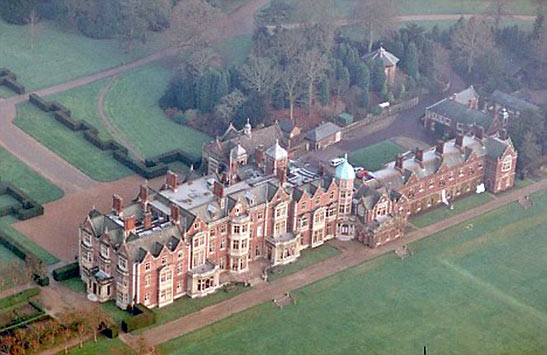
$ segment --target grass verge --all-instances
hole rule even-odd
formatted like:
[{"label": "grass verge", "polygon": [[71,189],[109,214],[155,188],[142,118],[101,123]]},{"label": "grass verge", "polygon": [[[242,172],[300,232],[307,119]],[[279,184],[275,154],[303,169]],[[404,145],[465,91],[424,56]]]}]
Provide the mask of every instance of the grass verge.
[{"label": "grass verge", "polygon": [[385,163],[394,160],[396,155],[405,151],[404,149],[390,140],[386,140],[360,149],[353,152],[348,156],[349,162],[355,167],[360,166],[370,171],[373,171],[381,169]]}]

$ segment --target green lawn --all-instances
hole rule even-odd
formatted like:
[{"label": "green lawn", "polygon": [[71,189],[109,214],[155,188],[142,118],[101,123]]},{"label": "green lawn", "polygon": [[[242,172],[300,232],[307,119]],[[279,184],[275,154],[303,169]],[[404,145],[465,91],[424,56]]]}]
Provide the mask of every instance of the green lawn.
[{"label": "green lawn", "polygon": [[11,90],[5,86],[4,85],[0,85],[0,98],[7,98],[14,95],[16,94]]},{"label": "green lawn", "polygon": [[0,229],[29,250],[34,254],[44,263],[48,265],[54,264],[60,260],[51,254],[37,244],[31,239],[19,232],[11,226],[11,224],[17,222],[17,219],[11,216],[0,217]]},{"label": "green lawn", "polygon": [[0,245],[0,291],[5,290],[22,283],[25,279],[24,262],[9,250],[2,245]]},{"label": "green lawn", "polygon": [[10,206],[11,207],[20,206],[20,205],[19,201],[15,199],[15,198],[8,194],[2,194],[4,195],[0,195],[0,208],[2,208]]},{"label": "green lawn", "polygon": [[97,40],[89,38],[67,28],[61,28],[51,21],[42,21],[39,25],[33,48],[31,46],[29,26],[10,25],[0,19],[0,66],[8,68],[17,74],[19,81],[30,91],[64,82],[80,77],[139,58],[156,50],[162,46],[162,34],[150,32],[148,45],[138,46],[134,52],[129,55],[119,48],[118,40]]},{"label": "green lawn", "polygon": [[171,77],[171,73],[159,64],[155,63],[124,74],[117,79],[105,98],[105,113],[125,138],[145,157],[150,157],[176,149],[181,149],[195,157],[201,157],[201,147],[203,143],[211,140],[211,138],[187,126],[177,124],[166,116],[158,105],[158,100],[165,90]]},{"label": "green lawn", "polygon": [[536,205],[527,210],[513,203],[409,245],[414,255],[403,261],[390,253],[302,288],[292,293],[298,303],[280,310],[268,302],[225,319],[207,327],[165,343],[159,346],[160,353],[169,354],[197,353],[218,354],[222,353],[243,354],[252,349],[254,353],[266,354],[289,353],[334,353],[415,354],[422,353],[424,344],[432,354],[539,354],[547,350],[547,297],[547,245],[545,237],[547,233],[547,191],[531,196]]},{"label": "green lawn", "polygon": [[14,156],[4,149],[0,147],[0,178],[2,181],[9,182],[21,190],[40,203],[46,203],[61,198],[63,195],[63,191],[30,168]]},{"label": "green lawn", "polygon": [[100,336],[95,344],[92,340],[84,343],[82,348],[76,347],[69,350],[69,354],[76,355],[93,355],[100,354],[104,355],[111,354],[135,354],[135,352],[133,351],[118,338],[114,339],[110,339],[104,336]]},{"label": "green lawn", "polygon": [[270,273],[268,276],[268,281],[272,281],[278,278],[286,276],[317,263],[318,263],[335,256],[341,252],[339,250],[327,244],[326,244],[318,248],[311,249],[307,249],[301,252],[301,255],[296,262],[281,267],[282,272],[276,273]]},{"label": "green lawn", "polygon": [[454,209],[450,209],[445,205],[443,204],[431,211],[427,212],[409,220],[409,222],[418,227],[421,228],[440,221],[454,216],[472,208],[476,207],[493,199],[493,195],[486,193],[474,194],[467,196],[455,201],[453,205]]},{"label": "green lawn", "polygon": [[246,59],[249,55],[252,49],[253,45],[252,39],[252,35],[249,34],[231,38],[215,44],[214,47],[218,53],[226,67],[235,66],[242,64]]},{"label": "green lawn", "polygon": [[373,171],[381,169],[386,162],[393,161],[396,155],[406,151],[398,145],[389,140],[387,140],[370,146],[362,148],[351,153],[348,158],[350,163],[355,167],[360,166],[368,170]]},{"label": "green lawn", "polygon": [[41,143],[83,172],[95,180],[104,181],[109,181],[118,179],[131,174],[133,172],[115,160],[110,151],[101,151],[90,143],[85,140],[82,133],[72,131],[54,119],[51,114],[45,113],[29,103],[24,103],[17,106],[17,116],[14,121],[14,123]]},{"label": "green lawn", "polygon": [[111,79],[105,79],[58,94],[47,96],[46,99],[52,101],[58,101],[71,110],[73,117],[87,122],[94,126],[99,132],[99,136],[104,139],[110,139],[111,136],[101,119],[97,110],[97,101],[99,93],[103,87],[109,83]]}]

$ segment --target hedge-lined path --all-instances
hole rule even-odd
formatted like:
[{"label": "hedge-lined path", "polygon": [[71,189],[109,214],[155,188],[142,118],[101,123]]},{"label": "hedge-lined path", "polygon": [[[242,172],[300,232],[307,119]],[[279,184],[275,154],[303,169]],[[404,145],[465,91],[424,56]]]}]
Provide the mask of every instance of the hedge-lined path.
[{"label": "hedge-lined path", "polygon": [[8,297],[15,294],[23,291],[27,289],[35,287],[37,285],[33,282],[29,282],[24,284],[23,284],[12,287],[11,288],[0,291],[0,299]]},{"label": "hedge-lined path", "polygon": [[98,95],[96,104],[98,113],[103,123],[111,135],[120,143],[128,149],[130,153],[143,162],[145,160],[144,156],[131,144],[115,126],[109,118],[104,111],[104,99],[110,90],[117,80],[117,76],[114,76],[100,91]]},{"label": "hedge-lined path", "polygon": [[[346,243],[353,246],[344,250],[337,256],[267,284],[261,284],[250,290],[232,298],[175,320],[150,329],[142,333],[147,343],[151,345],[157,345],[203,327],[210,325],[229,316],[265,302],[326,277],[387,253],[391,252],[405,244],[411,243],[488,212],[518,200],[523,197],[547,188],[547,179],[508,193],[477,207],[410,233],[402,239],[376,249],[368,249],[356,241]],[[122,334],[121,339],[134,349],[136,346],[137,336],[129,334]]]}]

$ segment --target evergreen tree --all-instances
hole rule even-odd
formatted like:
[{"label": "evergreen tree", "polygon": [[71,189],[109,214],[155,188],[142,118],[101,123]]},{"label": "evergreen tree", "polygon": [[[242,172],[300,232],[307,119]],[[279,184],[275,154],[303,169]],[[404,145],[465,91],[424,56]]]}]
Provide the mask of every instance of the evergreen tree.
[{"label": "evergreen tree", "polygon": [[381,92],[386,83],[386,77],[384,65],[383,60],[378,57],[372,64],[371,78],[371,82],[372,90],[376,92]]},{"label": "evergreen tree", "polygon": [[420,78],[419,77],[418,66],[418,57],[417,48],[413,41],[408,45],[405,57],[405,61],[406,65],[405,65],[407,72],[408,75],[416,79]]},{"label": "evergreen tree", "polygon": [[360,88],[368,91],[370,84],[370,75],[368,67],[364,62],[361,62],[357,67],[357,69],[354,76],[354,84]]},{"label": "evergreen tree", "polygon": [[330,85],[328,77],[324,74],[319,82],[319,92],[318,94],[320,103],[324,106],[328,105],[329,101],[330,93]]},{"label": "evergreen tree", "polygon": [[370,100],[369,94],[368,90],[362,90],[362,92],[360,96],[359,97],[359,101],[358,103],[360,107],[368,109],[369,108]]}]

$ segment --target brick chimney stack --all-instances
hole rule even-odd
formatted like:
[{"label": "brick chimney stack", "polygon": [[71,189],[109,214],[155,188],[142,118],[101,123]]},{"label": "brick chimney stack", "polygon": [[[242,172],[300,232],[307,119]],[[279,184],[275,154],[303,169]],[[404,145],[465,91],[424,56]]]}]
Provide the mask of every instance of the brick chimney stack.
[{"label": "brick chimney stack", "polygon": [[255,158],[258,166],[261,168],[264,166],[264,145],[261,144],[256,148],[255,153]]},{"label": "brick chimney stack", "polygon": [[440,140],[438,140],[436,146],[436,150],[435,150],[437,154],[438,155],[442,157],[444,153],[444,141]]},{"label": "brick chimney stack", "polygon": [[145,185],[141,185],[140,188],[139,195],[139,199],[141,203],[142,208],[145,209],[146,209],[148,201],[149,201],[149,194],[148,187]]},{"label": "brick chimney stack", "polygon": [[505,140],[509,139],[508,138],[508,133],[506,129],[502,129],[499,131],[499,135],[500,139]]},{"label": "brick chimney stack", "polygon": [[113,197],[113,204],[112,209],[114,213],[118,216],[121,216],[123,207],[123,201],[122,197],[116,194],[114,194]]},{"label": "brick chimney stack", "polygon": [[136,228],[136,219],[134,215],[124,218],[124,232],[127,234],[134,231]]},{"label": "brick chimney stack", "polygon": [[144,217],[143,223],[144,227],[144,230],[147,230],[151,228],[152,226],[152,213],[150,212],[145,212]]},{"label": "brick chimney stack", "polygon": [[417,147],[415,150],[415,160],[421,163],[422,161],[423,163],[423,150]]},{"label": "brick chimney stack", "polygon": [[457,134],[455,141],[455,146],[458,148],[463,148],[463,141],[464,137],[463,134]]},{"label": "brick chimney stack", "polygon": [[178,185],[178,179],[177,174],[169,170],[167,173],[166,179],[166,183],[169,189],[173,191],[175,191]]},{"label": "brick chimney stack", "polygon": [[172,223],[177,224],[177,226],[180,222],[180,210],[178,206],[174,204],[172,204],[171,207],[171,215],[170,215]]},{"label": "brick chimney stack", "polygon": [[396,157],[395,162],[395,167],[398,171],[402,171],[403,169],[403,160],[404,160],[402,155],[398,154]]},{"label": "brick chimney stack", "polygon": [[221,209],[225,208],[224,207],[225,196],[224,195],[224,185],[221,183],[215,180],[213,184],[213,195],[216,197]]},{"label": "brick chimney stack", "polygon": [[475,138],[480,141],[482,142],[484,134],[484,128],[481,126],[475,126]]}]

